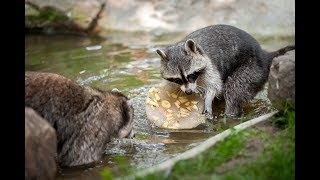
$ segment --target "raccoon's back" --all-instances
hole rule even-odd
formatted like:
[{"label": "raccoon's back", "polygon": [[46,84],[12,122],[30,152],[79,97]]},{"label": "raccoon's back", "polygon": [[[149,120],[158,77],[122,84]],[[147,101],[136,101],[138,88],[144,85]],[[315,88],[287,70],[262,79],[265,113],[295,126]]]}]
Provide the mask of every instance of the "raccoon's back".
[{"label": "raccoon's back", "polygon": [[41,114],[41,115],[51,123],[55,121],[56,119],[61,118],[68,114],[76,114],[82,111],[84,106],[90,98],[82,87],[71,80],[67,78],[57,74],[40,72],[25,72],[25,106],[31,107]]},{"label": "raccoon's back", "polygon": [[250,35],[244,31],[235,27],[228,25],[213,25],[197,30],[185,37],[184,41],[188,39],[192,39],[202,47],[206,54],[212,61],[217,67],[224,81],[230,73],[239,66],[244,64],[248,62],[253,57],[258,56],[260,57],[253,59],[261,59],[264,53],[261,48],[258,42]]}]

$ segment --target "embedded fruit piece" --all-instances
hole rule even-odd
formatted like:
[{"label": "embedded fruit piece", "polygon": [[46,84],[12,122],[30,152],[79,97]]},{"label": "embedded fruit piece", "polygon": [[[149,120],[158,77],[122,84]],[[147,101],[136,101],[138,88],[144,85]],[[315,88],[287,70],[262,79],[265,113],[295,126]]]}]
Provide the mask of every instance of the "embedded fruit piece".
[{"label": "embedded fruit piece", "polygon": [[198,107],[195,105],[193,105],[192,108],[196,110],[198,110]]},{"label": "embedded fruit piece", "polygon": [[178,95],[177,97],[177,94],[173,93],[171,93],[171,97],[172,97],[176,99],[177,99]]},{"label": "embedded fruit piece", "polygon": [[167,120],[174,120],[175,119],[172,114],[167,114],[169,115],[166,115]]},{"label": "embedded fruit piece", "polygon": [[167,91],[165,91],[168,97],[171,97],[170,93]]},{"label": "embedded fruit piece", "polygon": [[189,100],[185,99],[182,98],[178,100],[182,103],[182,104],[188,101]]},{"label": "embedded fruit piece", "polygon": [[171,105],[169,101],[163,100],[161,104],[163,106],[161,107],[167,108],[167,109],[171,107]]},{"label": "embedded fruit piece", "polygon": [[181,107],[180,110],[182,112],[190,112],[186,109]]},{"label": "embedded fruit piece", "polygon": [[150,92],[154,92],[158,93],[159,92],[158,89],[157,89],[154,87],[153,87],[148,91]]},{"label": "embedded fruit piece", "polygon": [[174,103],[177,108],[180,108],[180,103],[177,99],[177,101],[174,102],[176,103]]},{"label": "embedded fruit piece", "polygon": [[166,111],[171,114],[174,112],[170,109],[167,109]]},{"label": "embedded fruit piece", "polygon": [[165,122],[162,124],[162,128],[163,127],[167,128],[169,123],[167,122]]},{"label": "embedded fruit piece", "polygon": [[160,96],[157,94],[155,94],[155,99],[156,101],[160,101]]},{"label": "embedded fruit piece", "polygon": [[192,104],[195,105],[199,102],[197,101],[191,101]]},{"label": "embedded fruit piece", "polygon": [[186,102],[185,105],[185,106],[189,106],[190,104],[190,102]]},{"label": "embedded fruit piece", "polygon": [[146,103],[146,104],[150,104],[151,101],[153,101],[149,98],[147,98]]},{"label": "embedded fruit piece", "polygon": [[188,117],[190,115],[188,114],[181,114],[181,117]]},{"label": "embedded fruit piece", "polygon": [[149,103],[150,105],[155,107],[159,107],[159,104],[157,102],[151,101]]},{"label": "embedded fruit piece", "polygon": [[187,106],[189,107],[185,107],[190,111],[192,111],[191,108],[191,107]]}]

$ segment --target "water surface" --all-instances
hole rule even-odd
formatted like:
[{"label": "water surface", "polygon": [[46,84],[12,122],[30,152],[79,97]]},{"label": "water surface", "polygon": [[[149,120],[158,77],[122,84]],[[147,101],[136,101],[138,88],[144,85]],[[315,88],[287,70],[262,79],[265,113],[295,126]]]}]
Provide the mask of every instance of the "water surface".
[{"label": "water surface", "polygon": [[[61,74],[74,80],[81,84],[104,89],[110,89],[117,88],[132,99],[135,111],[134,120],[134,130],[137,136],[133,139],[113,139],[108,146],[101,161],[90,165],[79,167],[60,169],[57,179],[77,179],[100,178],[100,172],[105,166],[116,172],[117,166],[117,162],[114,157],[120,155],[124,156],[130,166],[137,168],[146,168],[164,161],[185,151],[195,146],[199,143],[229,127],[241,122],[239,119],[233,120],[224,119],[220,114],[224,111],[224,102],[214,105],[214,112],[216,112],[217,118],[214,122],[208,122],[191,130],[170,130],[154,127],[146,118],[144,104],[147,90],[151,87],[157,85],[162,81],[159,74],[160,60],[155,51],[156,48],[163,47],[181,38],[182,34],[174,34],[163,36],[149,36],[143,33],[111,33],[108,37],[101,39],[72,36],[54,35],[49,36],[39,35],[26,35],[25,44],[25,70],[53,72]],[[266,90],[264,90],[249,104],[245,106],[245,120],[271,111],[272,110],[266,97]],[[260,37],[259,41],[265,49],[272,51],[289,44],[294,44],[294,37],[286,37],[264,38]]]}]

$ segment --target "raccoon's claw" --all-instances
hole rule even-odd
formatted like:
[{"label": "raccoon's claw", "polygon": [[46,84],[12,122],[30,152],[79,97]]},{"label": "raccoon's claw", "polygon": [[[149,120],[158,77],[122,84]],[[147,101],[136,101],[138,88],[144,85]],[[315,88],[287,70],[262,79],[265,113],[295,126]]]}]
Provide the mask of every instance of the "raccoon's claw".
[{"label": "raccoon's claw", "polygon": [[213,119],[213,115],[212,112],[207,111],[209,110],[205,110],[201,113],[204,114],[206,118],[212,120]]}]

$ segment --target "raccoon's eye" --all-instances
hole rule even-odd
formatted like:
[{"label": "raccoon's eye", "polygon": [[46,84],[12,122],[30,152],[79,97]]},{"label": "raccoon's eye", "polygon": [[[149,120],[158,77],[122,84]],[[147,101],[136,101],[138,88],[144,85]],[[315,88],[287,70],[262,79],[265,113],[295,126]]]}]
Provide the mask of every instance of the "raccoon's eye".
[{"label": "raccoon's eye", "polygon": [[193,82],[194,82],[203,71],[203,69],[200,70],[195,72],[187,76],[188,81]]},{"label": "raccoon's eye", "polygon": [[180,85],[184,84],[183,83],[181,79],[177,78],[167,78],[168,81],[176,83]]}]

